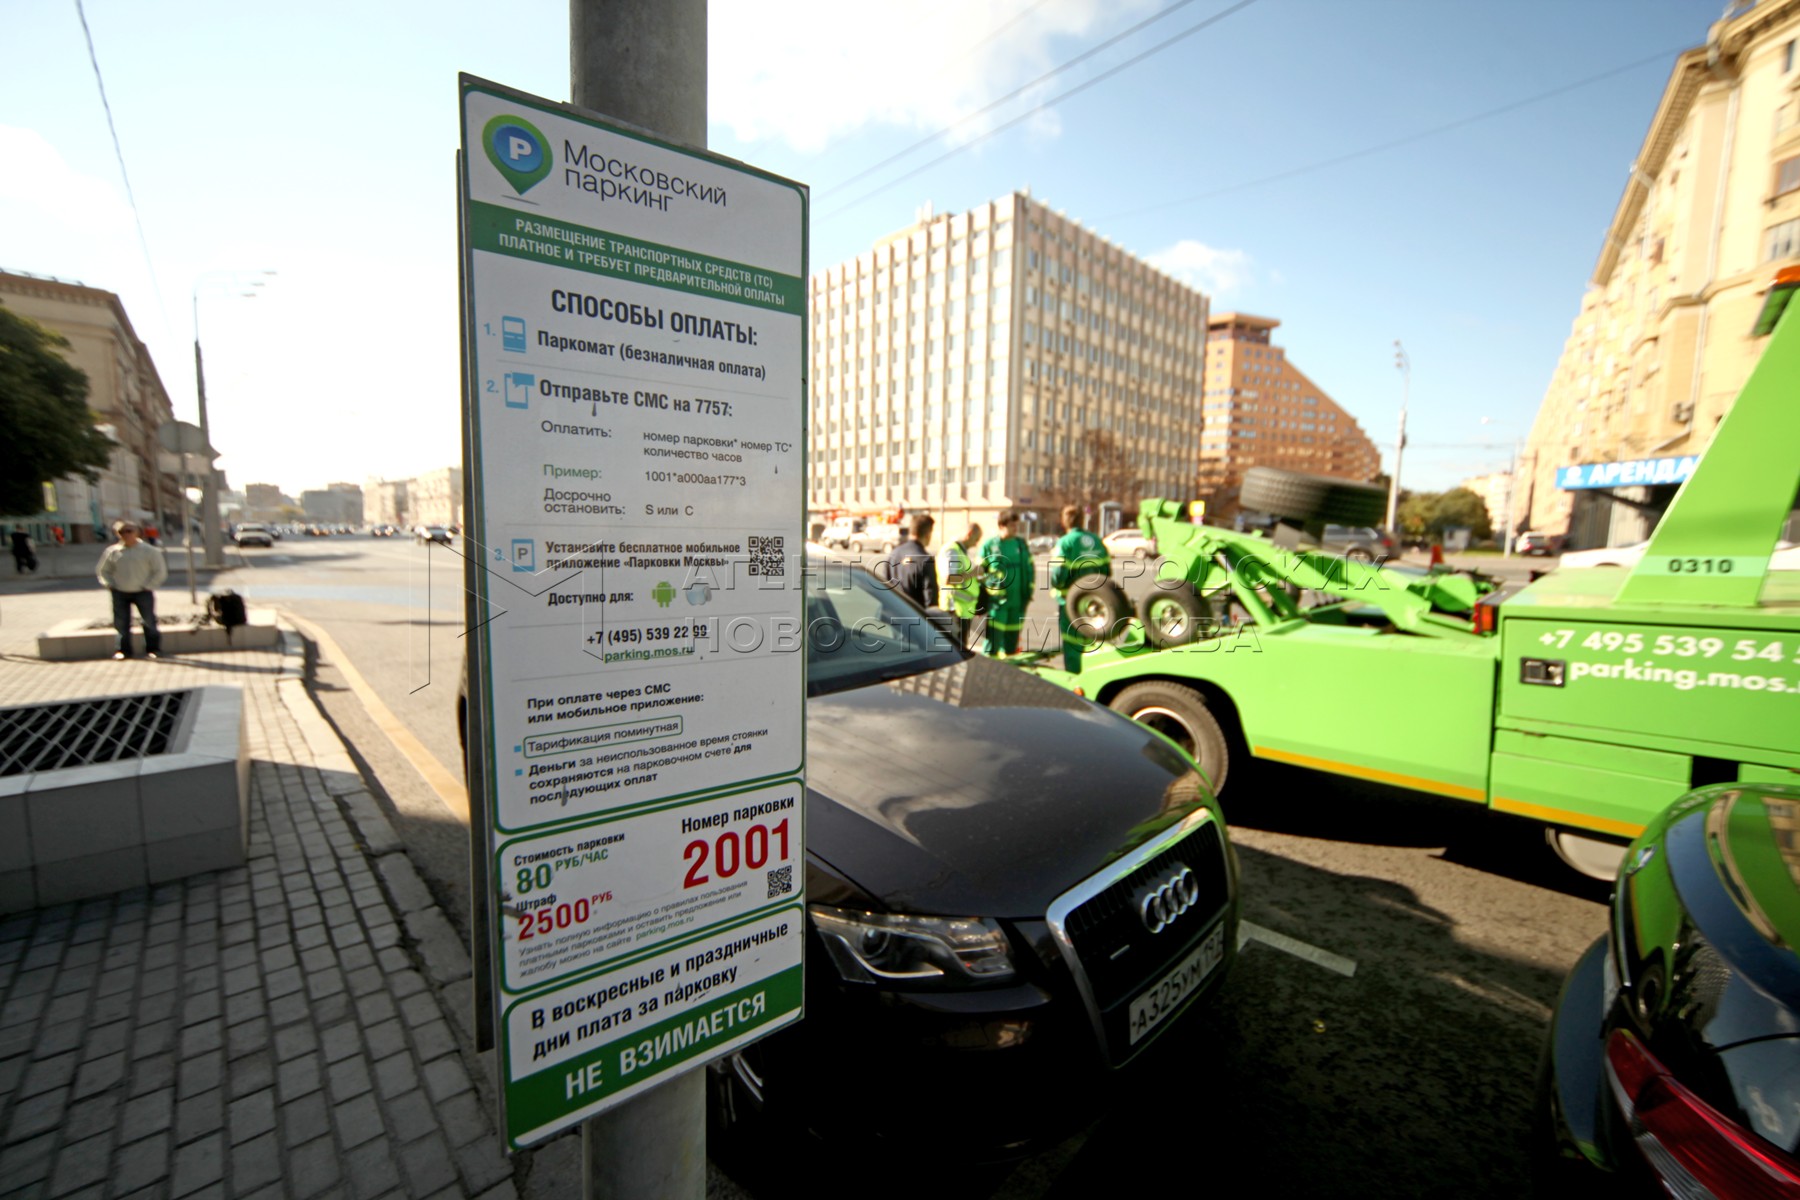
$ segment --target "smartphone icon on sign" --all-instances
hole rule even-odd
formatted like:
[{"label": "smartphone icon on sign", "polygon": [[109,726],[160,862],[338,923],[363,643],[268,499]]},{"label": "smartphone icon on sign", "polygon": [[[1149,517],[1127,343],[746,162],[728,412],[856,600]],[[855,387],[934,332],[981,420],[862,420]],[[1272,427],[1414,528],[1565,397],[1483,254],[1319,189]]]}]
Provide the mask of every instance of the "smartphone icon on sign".
[{"label": "smartphone icon on sign", "polygon": [[519,318],[505,315],[502,320],[503,351],[510,353],[525,353],[527,347],[525,322]]},{"label": "smartphone icon on sign", "polygon": [[535,548],[532,539],[524,538],[512,539],[511,546],[512,555],[511,568],[514,573],[535,573]]},{"label": "smartphone icon on sign", "polygon": [[504,395],[505,406],[511,408],[528,408],[530,395],[536,384],[535,375],[525,372],[508,372],[503,377],[505,390]]}]

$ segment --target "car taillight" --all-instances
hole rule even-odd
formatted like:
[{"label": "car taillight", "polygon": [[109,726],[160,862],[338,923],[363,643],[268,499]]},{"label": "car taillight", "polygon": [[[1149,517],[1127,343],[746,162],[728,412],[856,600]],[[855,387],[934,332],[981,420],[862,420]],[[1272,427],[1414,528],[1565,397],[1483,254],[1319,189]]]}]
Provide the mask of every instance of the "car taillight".
[{"label": "car taillight", "polygon": [[1616,1029],[1608,1040],[1606,1052],[1608,1078],[1639,1149],[1672,1195],[1725,1197],[1758,1200],[1765,1198],[1800,1198],[1800,1164],[1725,1116],[1674,1079],[1633,1034]]}]

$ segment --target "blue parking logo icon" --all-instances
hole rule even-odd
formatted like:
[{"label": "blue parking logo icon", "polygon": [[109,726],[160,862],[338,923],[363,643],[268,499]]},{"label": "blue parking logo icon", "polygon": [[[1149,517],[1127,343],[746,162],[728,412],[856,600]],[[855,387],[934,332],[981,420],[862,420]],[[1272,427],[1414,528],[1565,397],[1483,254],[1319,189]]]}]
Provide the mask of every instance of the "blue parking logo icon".
[{"label": "blue parking logo icon", "polygon": [[528,538],[516,538],[511,540],[511,568],[514,573],[535,573],[535,546],[533,540]]},{"label": "blue parking logo icon", "polygon": [[551,156],[542,133],[528,121],[515,115],[502,114],[491,119],[483,129],[482,143],[488,159],[515,191],[522,195],[546,177],[551,169]]}]

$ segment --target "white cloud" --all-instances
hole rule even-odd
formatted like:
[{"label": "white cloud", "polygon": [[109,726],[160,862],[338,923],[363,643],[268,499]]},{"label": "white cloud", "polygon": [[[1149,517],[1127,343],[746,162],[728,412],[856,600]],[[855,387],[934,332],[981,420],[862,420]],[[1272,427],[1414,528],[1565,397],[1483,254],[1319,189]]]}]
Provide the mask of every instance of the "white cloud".
[{"label": "white cloud", "polygon": [[73,168],[50,142],[34,130],[0,125],[0,161],[8,165],[0,174],[0,203],[16,214],[12,220],[30,223],[42,235],[46,227],[61,231],[129,233],[133,219],[119,187],[111,180],[85,175]]},{"label": "white cloud", "polygon": [[[709,110],[743,142],[779,140],[810,154],[869,125],[882,124],[926,132],[940,129],[1069,58],[1092,32],[1121,28],[1155,6],[1155,0],[863,0],[792,0],[773,17],[770,6],[750,0],[727,0],[712,7],[709,22]],[[983,119],[995,123],[1068,81],[1058,79]],[[1031,124],[1034,135],[1055,134],[1056,123],[1039,119]],[[980,121],[958,131],[966,138],[982,131]]]},{"label": "white cloud", "polygon": [[1148,260],[1153,266],[1215,298],[1221,297],[1240,289],[1252,281],[1253,267],[1251,257],[1242,250],[1218,249],[1192,239],[1183,239],[1172,246],[1150,255]]}]

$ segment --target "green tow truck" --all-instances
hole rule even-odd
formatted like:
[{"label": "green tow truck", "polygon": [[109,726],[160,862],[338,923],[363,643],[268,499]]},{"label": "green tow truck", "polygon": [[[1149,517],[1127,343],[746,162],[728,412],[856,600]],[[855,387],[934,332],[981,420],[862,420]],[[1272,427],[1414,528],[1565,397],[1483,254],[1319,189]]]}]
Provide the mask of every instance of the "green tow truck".
[{"label": "green tow truck", "polygon": [[1800,270],[1784,270],[1769,293],[1755,333],[1771,334],[1759,362],[1704,456],[1663,517],[1636,567],[1555,571],[1516,589],[1477,576],[1388,565],[1327,554],[1300,537],[1283,539],[1189,523],[1173,501],[1144,500],[1138,522],[1161,554],[1156,583],[1136,618],[1121,610],[1122,592],[1101,586],[1072,591],[1068,601],[1075,623],[1109,639],[1085,655],[1079,676],[1039,663],[1026,667],[1164,732],[1191,753],[1230,806],[1230,776],[1243,755],[1425,791],[1541,821],[1553,848],[1578,871],[1609,879],[1624,847],[1667,804],[1694,786],[1733,781],[1795,781],[1800,769],[1800,571],[1770,570],[1770,557],[1800,489],[1800,316],[1781,318],[1800,283]]}]

